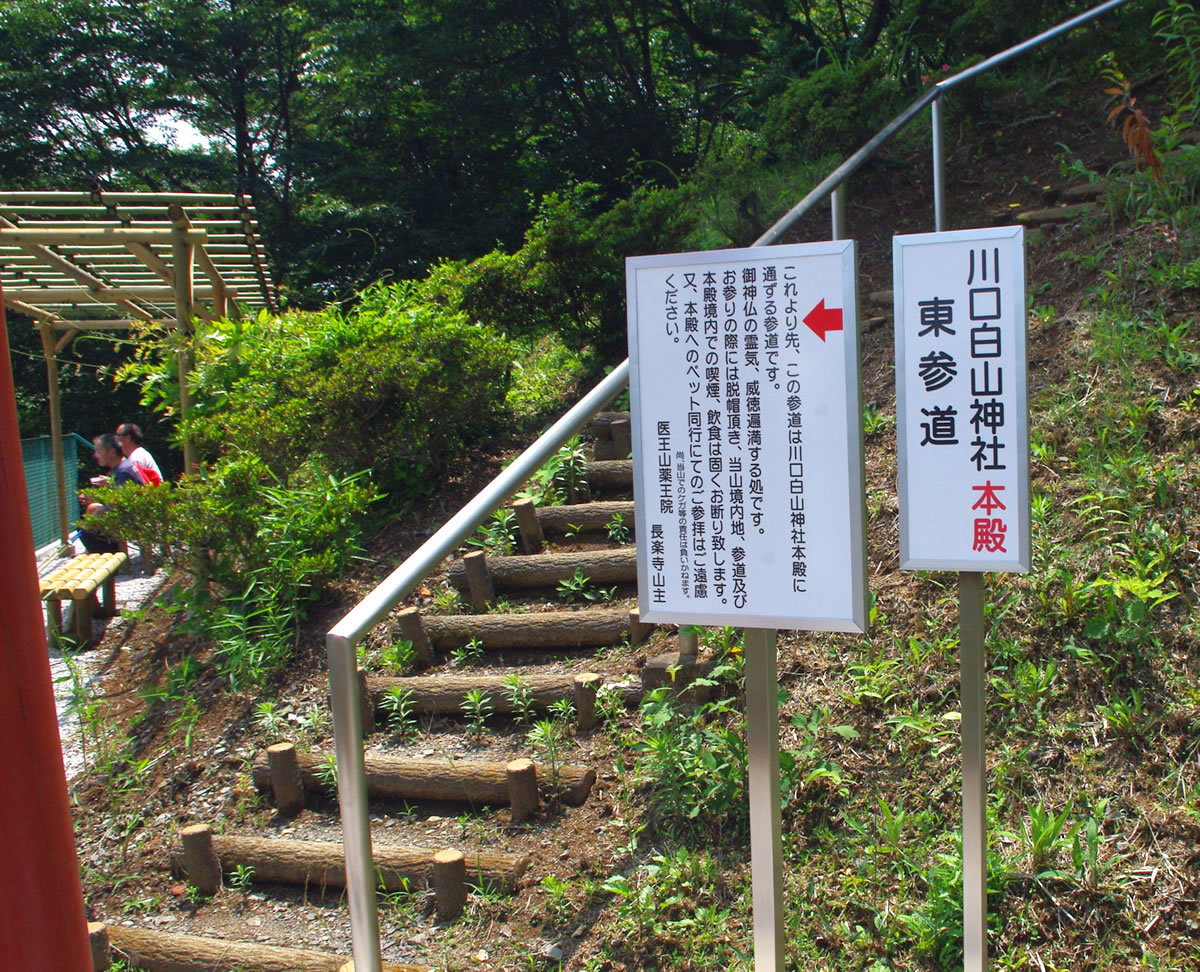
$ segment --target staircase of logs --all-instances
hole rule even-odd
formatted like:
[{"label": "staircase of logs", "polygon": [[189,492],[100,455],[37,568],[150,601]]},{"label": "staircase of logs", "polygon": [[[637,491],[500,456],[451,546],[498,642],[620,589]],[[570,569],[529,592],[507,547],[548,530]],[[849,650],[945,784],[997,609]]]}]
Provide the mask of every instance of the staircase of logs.
[{"label": "staircase of logs", "polygon": [[[512,503],[520,533],[520,552],[504,557],[473,551],[449,563],[444,579],[461,592],[472,613],[445,615],[407,606],[395,615],[393,636],[412,642],[423,673],[409,676],[360,674],[368,792],[375,813],[384,814],[397,804],[460,804],[467,813],[505,807],[510,825],[537,820],[539,810],[553,805],[560,814],[585,804],[597,779],[596,767],[568,762],[548,767],[528,755],[500,762],[460,758],[439,760],[408,754],[371,752],[372,734],[382,721],[382,702],[390,689],[407,688],[414,713],[421,717],[462,718],[469,693],[486,691],[498,717],[514,713],[507,680],[517,671],[530,710],[543,714],[559,699],[573,700],[577,734],[591,733],[596,723],[596,694],[605,678],[593,671],[568,671],[539,661],[568,654],[577,662],[591,652],[624,643],[641,645],[653,631],[634,610],[605,603],[519,613],[488,613],[498,594],[554,600],[558,583],[581,574],[598,587],[618,586],[632,600],[636,583],[636,548],[631,544],[604,548],[598,538],[616,514],[632,530],[634,518],[628,413],[599,413],[590,425],[594,458],[586,466],[586,502],[537,508],[529,499]],[[312,890],[341,889],[346,880],[343,848],[339,842],[216,834],[206,822],[184,827],[170,866],[203,895],[215,894],[237,872],[248,872],[265,893],[279,884]],[[511,893],[527,880],[537,883],[526,857],[485,848],[375,844],[372,850],[380,889],[428,889],[437,918],[450,921],[463,911],[470,884],[483,883],[502,893]],[[99,969],[111,950],[131,959],[142,969],[212,969],[214,951],[241,969],[344,969],[349,957],[98,925],[92,937]],[[336,808],[330,808],[321,753],[299,751],[291,741],[270,745],[253,763],[252,783],[284,819],[320,813],[336,828]],[[616,689],[628,707],[636,705],[646,690],[674,677],[682,687],[698,671],[695,636],[681,636],[678,647],[630,670]],[[474,640],[489,655],[520,655],[520,666],[453,668],[447,654]],[[554,549],[565,536],[587,535],[589,550],[564,552]],[[426,966],[392,964],[384,968],[417,970]]]}]

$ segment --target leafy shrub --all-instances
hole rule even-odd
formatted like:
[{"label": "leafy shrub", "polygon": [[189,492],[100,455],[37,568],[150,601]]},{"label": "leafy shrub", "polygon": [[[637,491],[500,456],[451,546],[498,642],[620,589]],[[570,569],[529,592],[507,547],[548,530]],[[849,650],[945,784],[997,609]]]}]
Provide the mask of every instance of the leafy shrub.
[{"label": "leafy shrub", "polygon": [[[357,306],[346,314],[334,306],[320,313],[261,314],[252,321],[197,323],[192,381],[194,410],[182,431],[206,454],[215,457],[236,450],[259,456],[277,478],[285,482],[300,465],[311,459],[340,477],[371,468],[377,484],[399,502],[428,491],[450,455],[489,431],[503,408],[513,351],[509,342],[492,330],[469,322],[465,316],[418,299],[414,286],[377,284],[363,293]],[[144,344],[135,361],[120,370],[118,379],[142,384],[144,401],[167,411],[175,399],[175,336],[167,333],[161,341]]]},{"label": "leafy shrub", "polygon": [[829,64],[792,83],[769,103],[761,132],[762,136],[782,159],[802,159],[835,151],[843,154],[858,148],[895,114],[899,103],[899,84],[887,74],[881,58],[872,58],[844,65]]}]

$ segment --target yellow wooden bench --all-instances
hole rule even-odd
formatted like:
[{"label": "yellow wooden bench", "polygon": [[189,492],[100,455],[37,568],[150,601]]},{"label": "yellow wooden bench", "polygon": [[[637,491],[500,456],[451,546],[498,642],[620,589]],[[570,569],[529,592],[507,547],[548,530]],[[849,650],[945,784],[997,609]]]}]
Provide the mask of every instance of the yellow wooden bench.
[{"label": "yellow wooden bench", "polygon": [[48,635],[53,645],[62,635],[62,601],[74,602],[74,631],[78,647],[83,647],[91,642],[91,628],[97,590],[102,590],[103,607],[110,615],[115,613],[115,575],[128,558],[124,552],[103,554],[86,554],[75,557],[68,563],[40,580],[40,591],[47,608]]}]

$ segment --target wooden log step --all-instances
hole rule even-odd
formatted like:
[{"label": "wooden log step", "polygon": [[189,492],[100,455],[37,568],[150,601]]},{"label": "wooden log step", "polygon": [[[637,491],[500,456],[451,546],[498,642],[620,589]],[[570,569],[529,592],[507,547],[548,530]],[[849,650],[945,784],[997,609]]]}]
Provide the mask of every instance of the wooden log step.
[{"label": "wooden log step", "polygon": [[1027,225],[1043,225],[1069,222],[1096,208],[1095,203],[1083,202],[1035,210],[1024,211],[1017,214],[1016,218],[1018,222]]},{"label": "wooden log step", "polygon": [[[239,865],[253,868],[253,879],[259,882],[298,885],[310,888],[345,887],[344,845],[335,842],[212,835],[212,846],[224,873],[232,873]],[[388,891],[430,887],[434,854],[445,848],[374,844],[372,852],[377,882]],[[507,892],[513,890],[528,866],[529,857],[486,851],[464,851],[469,878]],[[172,853],[172,865],[178,873],[186,874],[183,851],[179,849]]]},{"label": "wooden log step", "polygon": [[[454,674],[407,677],[367,677],[368,691],[376,711],[380,711],[382,700],[391,688],[404,688],[410,691],[415,714],[460,714],[463,710],[463,701],[469,692],[479,690],[489,695],[494,713],[507,715],[513,713],[512,695],[513,691],[509,676],[486,674]],[[533,708],[545,712],[553,702],[574,696],[574,673],[521,673],[520,684],[529,691]]]},{"label": "wooden log step", "polygon": [[589,423],[589,431],[596,437],[611,437],[610,427],[613,421],[631,420],[631,413],[627,411],[603,411],[595,414]]},{"label": "wooden log step", "polygon": [[[496,589],[517,590],[553,586],[581,571],[595,586],[634,582],[637,578],[637,552],[634,546],[612,550],[565,552],[488,558],[486,562],[491,581]],[[447,574],[449,582],[460,590],[467,591],[469,587],[466,566],[461,558],[451,564]]]},{"label": "wooden log step", "polygon": [[[377,723],[382,724],[386,718],[381,709],[383,696],[393,687],[407,688],[411,693],[414,713],[418,715],[459,715],[464,711],[463,702],[468,692],[478,689],[489,695],[495,714],[510,715],[514,712],[511,685],[504,676],[479,674],[471,675],[443,675],[403,677],[380,676],[367,678],[368,691],[375,711]],[[567,698],[577,698],[576,673],[522,673],[521,684],[530,690],[532,707],[539,712],[547,711],[554,702]],[[621,688],[622,699],[627,706],[638,706],[643,694],[643,686],[639,684]]]},{"label": "wooden log step", "polygon": [[620,515],[632,534],[635,514],[635,505],[633,501],[607,501],[559,506],[550,506],[537,508],[536,512],[539,523],[544,531],[562,533],[572,530],[587,532],[604,530],[615,515]]},{"label": "wooden log step", "polygon": [[[506,764],[448,759],[419,759],[373,754],[367,754],[365,758],[368,795],[393,800],[429,800],[501,805],[509,804]],[[595,770],[582,765],[560,765],[558,769],[558,797],[564,803],[577,806],[585,802],[596,779]],[[324,792],[324,787],[316,772],[325,762],[319,753],[297,754],[302,782],[305,788],[314,792]],[[271,794],[270,771],[267,757],[264,752],[256,758],[252,768],[252,779],[258,790]],[[536,767],[540,790],[547,798],[556,794],[548,765],[541,764]]]},{"label": "wooden log step", "polygon": [[[351,960],[350,956],[246,942],[146,930],[117,925],[107,925],[104,929],[111,950],[126,961],[128,967],[150,972],[223,972],[234,968],[248,972],[340,972]],[[386,972],[435,972],[434,968],[426,965],[385,963],[380,967]]]},{"label": "wooden log step", "polygon": [[633,464],[632,459],[616,459],[603,461],[593,461],[588,463],[585,474],[589,484],[594,489],[631,489],[633,482]]},{"label": "wooden log step", "polygon": [[614,644],[630,631],[631,622],[629,609],[594,608],[576,611],[563,611],[517,614],[441,615],[423,616],[421,620],[426,634],[436,649],[447,651],[477,639],[488,649],[598,647]]}]

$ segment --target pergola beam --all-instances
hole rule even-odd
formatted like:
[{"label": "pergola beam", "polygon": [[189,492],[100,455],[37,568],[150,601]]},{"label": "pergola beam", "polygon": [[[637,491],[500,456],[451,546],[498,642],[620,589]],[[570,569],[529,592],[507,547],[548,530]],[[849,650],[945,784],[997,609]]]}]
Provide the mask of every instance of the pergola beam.
[{"label": "pergola beam", "polygon": [[[118,288],[42,288],[17,290],[16,294],[28,303],[38,305],[78,304],[94,300],[118,304],[135,299],[154,301],[169,301],[175,299],[176,293],[172,287],[160,286],[130,286]],[[196,287],[193,297],[212,298],[217,287]]]},{"label": "pergola beam", "polygon": [[[216,193],[177,193],[167,192],[107,191],[102,193],[101,199],[117,202],[175,204],[215,203],[239,205],[245,197],[241,195]],[[64,203],[95,203],[97,197],[90,192],[70,191],[2,191],[0,195],[0,204],[6,203],[37,202],[41,200]]]},{"label": "pergola beam", "polygon": [[[0,245],[11,244],[82,246],[113,243],[122,244],[129,241],[170,244],[174,238],[172,229],[112,228],[63,230],[30,228],[26,225],[19,228],[0,228]],[[203,244],[207,238],[206,232],[200,228],[187,231],[187,241],[193,244]]]}]

